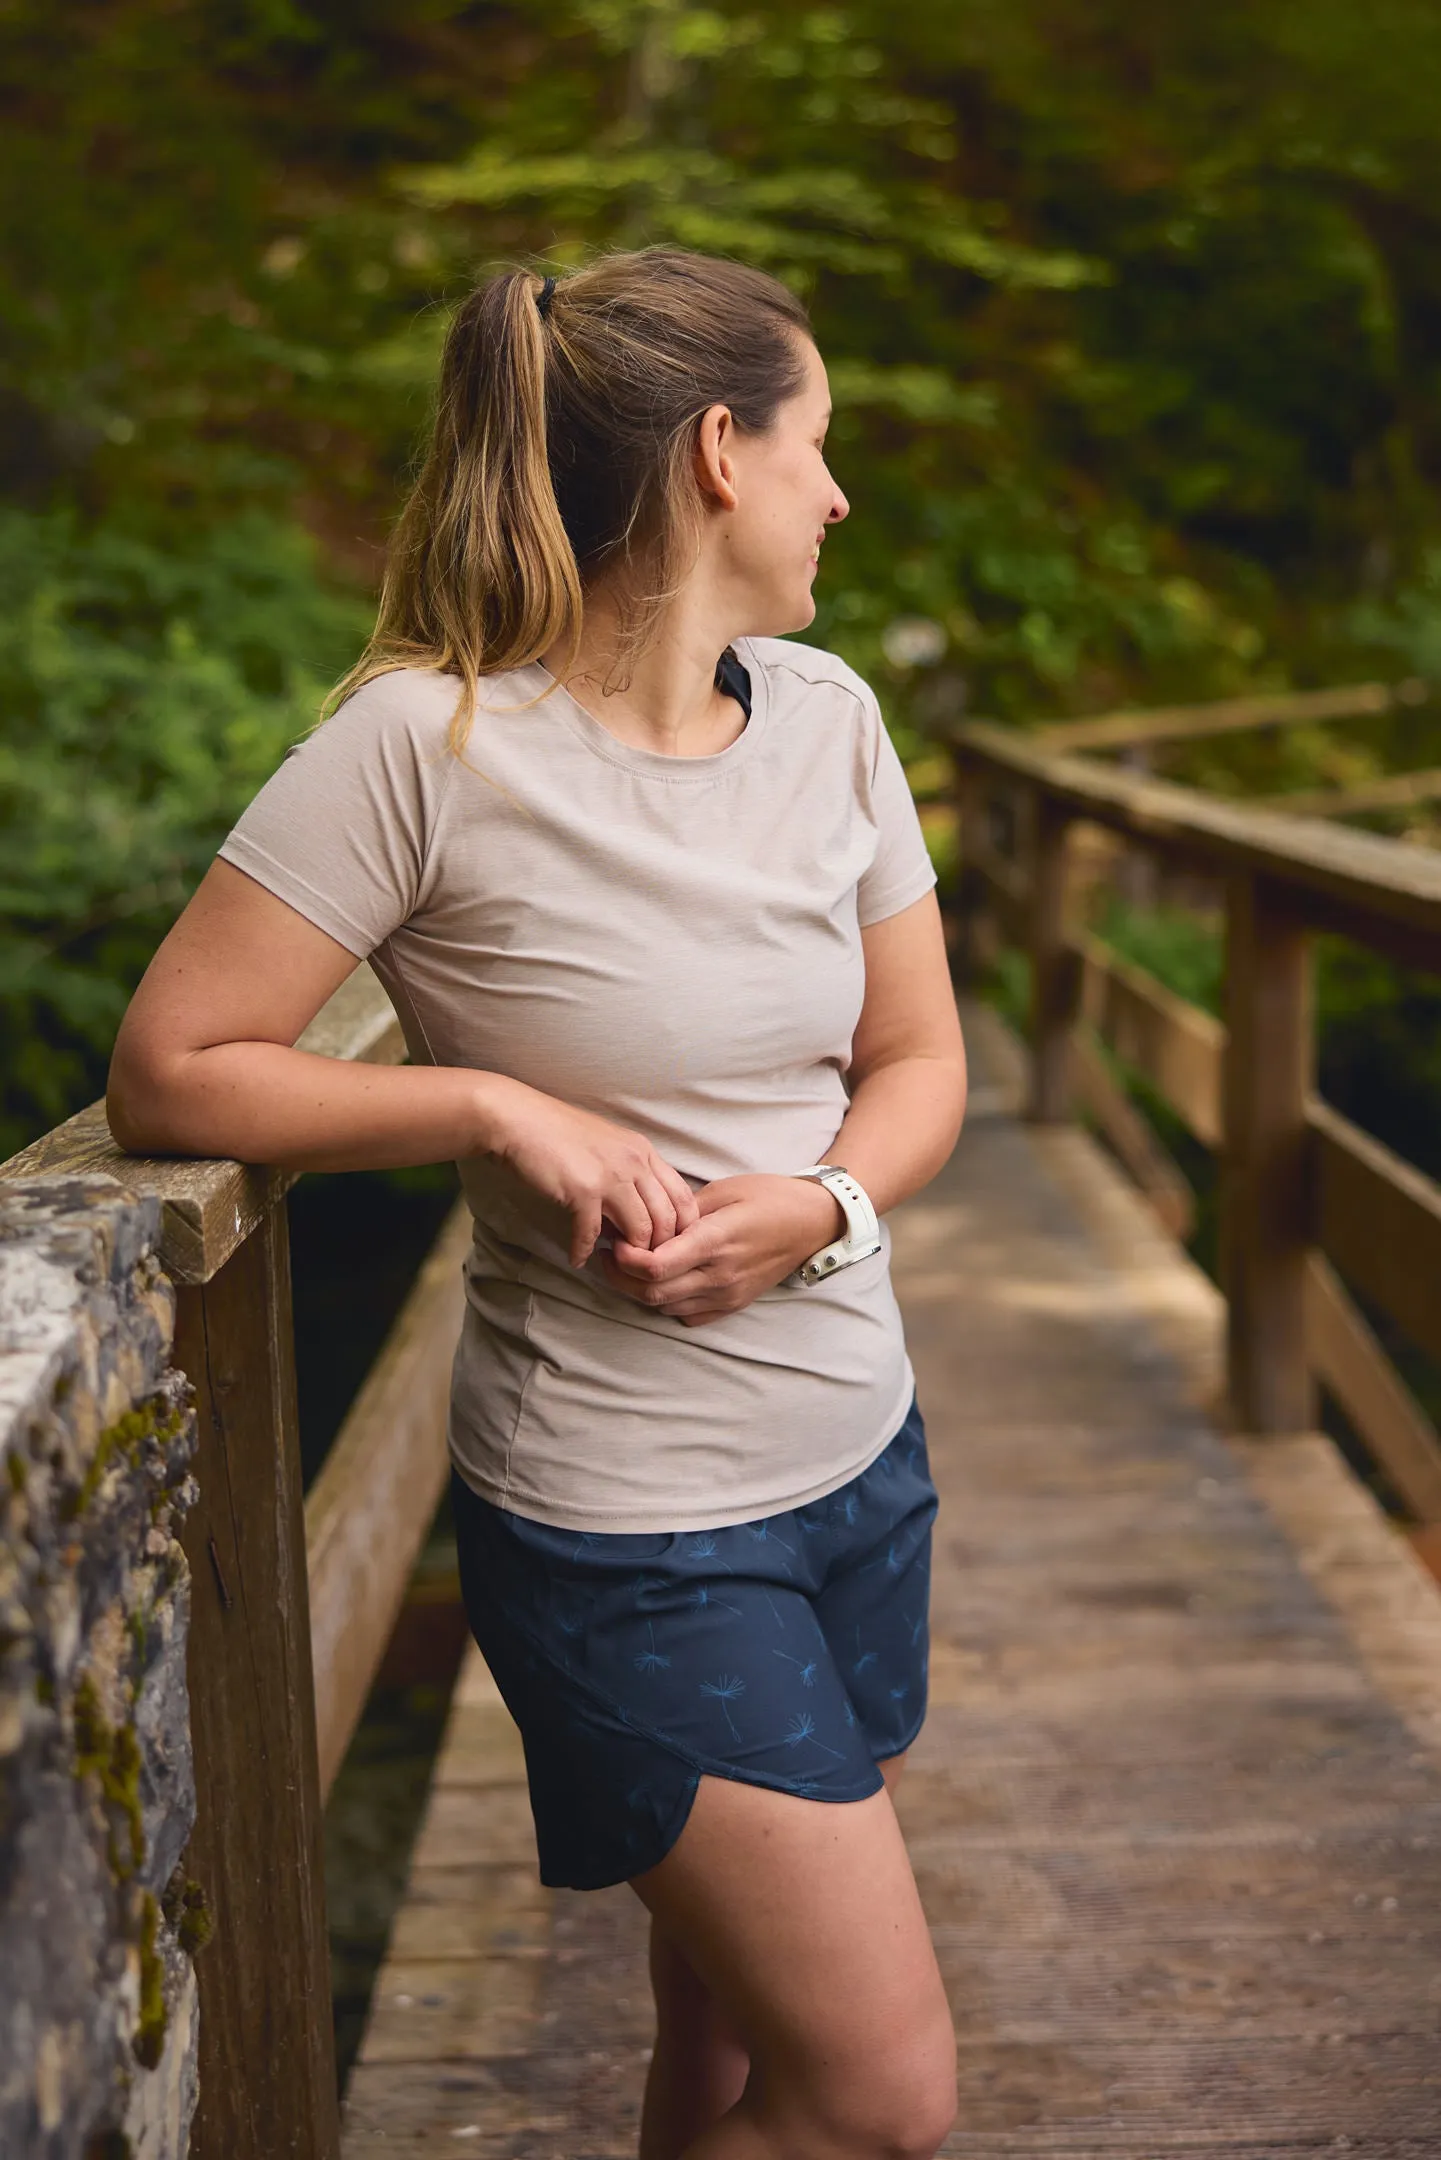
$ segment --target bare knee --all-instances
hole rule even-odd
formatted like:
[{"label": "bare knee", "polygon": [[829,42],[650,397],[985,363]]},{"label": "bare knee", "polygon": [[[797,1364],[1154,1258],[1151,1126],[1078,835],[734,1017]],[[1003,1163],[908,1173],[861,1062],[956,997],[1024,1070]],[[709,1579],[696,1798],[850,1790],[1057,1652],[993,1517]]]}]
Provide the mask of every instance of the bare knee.
[{"label": "bare knee", "polygon": [[948,2016],[924,2018],[921,2026],[851,2053],[844,2061],[834,2061],[790,2084],[784,2073],[765,2081],[764,2092],[789,2119],[784,2149],[821,2160],[933,2160],[957,2117],[955,2036]]}]

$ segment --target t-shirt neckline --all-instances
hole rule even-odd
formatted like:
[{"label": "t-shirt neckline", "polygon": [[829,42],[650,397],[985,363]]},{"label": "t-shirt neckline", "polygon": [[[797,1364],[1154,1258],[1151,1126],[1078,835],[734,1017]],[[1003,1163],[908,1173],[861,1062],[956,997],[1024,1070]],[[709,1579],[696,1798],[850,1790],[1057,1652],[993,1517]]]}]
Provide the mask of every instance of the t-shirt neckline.
[{"label": "t-shirt neckline", "polygon": [[747,640],[737,639],[732,645],[750,675],[752,702],[750,715],[738,737],[721,751],[693,757],[675,756],[624,743],[603,726],[539,661],[532,663],[535,672],[550,688],[540,705],[554,711],[587,749],[613,766],[674,784],[693,784],[724,777],[745,762],[765,728],[768,714],[768,682]]}]

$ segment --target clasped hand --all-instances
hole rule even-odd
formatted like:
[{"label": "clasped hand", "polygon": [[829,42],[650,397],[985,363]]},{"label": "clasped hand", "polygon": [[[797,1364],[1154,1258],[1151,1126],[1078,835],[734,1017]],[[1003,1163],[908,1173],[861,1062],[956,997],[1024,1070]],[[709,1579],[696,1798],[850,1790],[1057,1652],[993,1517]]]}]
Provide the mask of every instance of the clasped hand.
[{"label": "clasped hand", "polygon": [[740,1311],[842,1231],[845,1217],[836,1200],[817,1182],[782,1175],[750,1174],[719,1179],[695,1192],[641,1135],[518,1083],[506,1082],[491,1090],[504,1112],[491,1145],[534,1189],[566,1209],[571,1217],[570,1260],[577,1268],[587,1263],[607,1222],[614,1232],[614,1249],[601,1258],[610,1287],[641,1304],[694,1326]]},{"label": "clasped hand", "polygon": [[836,1200],[818,1183],[780,1175],[749,1174],[719,1179],[695,1193],[697,1219],[665,1241],[647,1248],[618,1239],[612,1252],[603,1256],[603,1270],[612,1288],[691,1327],[742,1310],[840,1232],[844,1218]]}]

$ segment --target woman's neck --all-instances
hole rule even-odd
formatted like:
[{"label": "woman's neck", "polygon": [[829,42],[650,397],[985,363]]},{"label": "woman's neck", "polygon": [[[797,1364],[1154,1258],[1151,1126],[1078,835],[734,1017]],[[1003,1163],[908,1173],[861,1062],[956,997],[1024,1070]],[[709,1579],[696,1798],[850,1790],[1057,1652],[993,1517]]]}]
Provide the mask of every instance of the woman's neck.
[{"label": "woman's neck", "polygon": [[603,687],[614,664],[620,626],[619,611],[600,594],[588,599],[581,637],[573,658],[568,647],[555,646],[542,659],[570,693],[609,733],[630,746],[680,758],[715,754],[737,739],[747,723],[738,703],[714,687],[715,667],[727,640],[708,618],[711,612],[686,608],[683,595],[667,609],[648,644],[630,667],[624,688],[608,691]]}]

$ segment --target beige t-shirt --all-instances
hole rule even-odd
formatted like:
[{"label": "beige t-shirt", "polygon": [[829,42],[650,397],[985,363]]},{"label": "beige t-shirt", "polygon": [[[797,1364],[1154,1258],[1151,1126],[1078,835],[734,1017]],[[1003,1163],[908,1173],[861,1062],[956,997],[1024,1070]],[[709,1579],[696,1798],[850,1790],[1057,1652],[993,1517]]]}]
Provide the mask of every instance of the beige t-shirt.
[{"label": "beige t-shirt", "polygon": [[[935,882],[904,775],[869,687],[834,655],[784,641],[753,638],[735,648],[752,679],[753,715],[734,744],[714,755],[683,759],[622,745],[537,665],[487,680],[463,764],[445,746],[458,685],[433,671],[402,670],[371,681],[286,756],[219,853],[374,967],[396,1007],[414,1061],[498,1071],[639,1131],[694,1185],[739,1172],[792,1172],[825,1157],[848,1107],[844,1078],[865,984],[860,929],[914,904]],[[467,1310],[453,1371],[449,1445],[460,1472],[482,1496],[526,1516],[579,1530],[650,1531],[722,1527],[795,1506],[835,1489],[873,1461],[903,1420],[913,1386],[885,1250],[812,1289],[773,1288],[744,1311],[694,1330],[612,1292],[594,1261],[578,1272],[568,1264],[566,1218],[488,1157],[459,1164],[476,1231],[466,1268]]]}]

